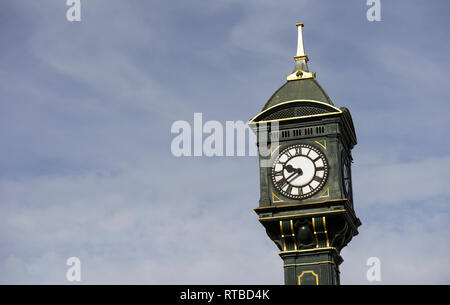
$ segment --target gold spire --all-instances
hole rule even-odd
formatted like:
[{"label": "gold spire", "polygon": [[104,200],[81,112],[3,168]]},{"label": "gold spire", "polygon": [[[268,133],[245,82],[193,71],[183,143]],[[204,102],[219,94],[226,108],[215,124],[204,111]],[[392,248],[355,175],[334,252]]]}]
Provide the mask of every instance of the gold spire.
[{"label": "gold spire", "polygon": [[309,60],[305,53],[304,49],[303,38],[302,27],[303,29],[304,25],[303,23],[298,23],[297,22],[296,27],[297,25],[298,35],[297,52],[295,57],[294,55],[294,58],[295,60],[300,59],[305,59],[306,63]]},{"label": "gold spire", "polygon": [[294,80],[310,78],[315,78],[315,73],[309,71],[307,64],[309,60],[308,56],[305,54],[303,40],[303,34],[302,30],[305,24],[301,23],[297,23],[296,25],[297,27],[298,33],[297,52],[295,57],[294,55],[295,65],[294,70],[292,74],[287,75],[287,80]]}]

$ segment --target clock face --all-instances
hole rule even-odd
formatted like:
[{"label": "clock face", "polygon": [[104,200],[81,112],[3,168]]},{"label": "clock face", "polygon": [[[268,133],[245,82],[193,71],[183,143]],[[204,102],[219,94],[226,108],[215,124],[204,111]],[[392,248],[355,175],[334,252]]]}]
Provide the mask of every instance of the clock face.
[{"label": "clock face", "polygon": [[350,159],[346,156],[344,152],[341,152],[342,175],[342,180],[344,193],[347,198],[350,199],[351,193],[351,182],[350,163]]},{"label": "clock face", "polygon": [[287,147],[283,150],[274,161],[272,168],[272,180],[275,187],[280,193],[289,198],[294,199],[301,199],[310,197],[320,190],[326,182],[328,171],[328,163],[323,153],[317,148],[307,144],[298,144]]}]

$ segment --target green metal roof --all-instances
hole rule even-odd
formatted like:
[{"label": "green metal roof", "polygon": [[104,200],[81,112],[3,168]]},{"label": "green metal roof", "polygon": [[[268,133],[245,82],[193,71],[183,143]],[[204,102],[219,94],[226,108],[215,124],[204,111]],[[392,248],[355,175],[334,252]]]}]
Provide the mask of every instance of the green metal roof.
[{"label": "green metal roof", "polygon": [[288,81],[275,92],[270,98],[264,106],[263,110],[281,103],[292,100],[315,100],[329,104],[333,105],[331,100],[326,93],[314,78],[310,78],[308,79],[304,79]]}]

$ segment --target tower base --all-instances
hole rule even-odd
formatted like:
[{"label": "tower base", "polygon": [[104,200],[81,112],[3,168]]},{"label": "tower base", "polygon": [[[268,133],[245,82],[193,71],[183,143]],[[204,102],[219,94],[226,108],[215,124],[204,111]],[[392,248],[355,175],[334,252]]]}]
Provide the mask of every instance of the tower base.
[{"label": "tower base", "polygon": [[283,251],[279,253],[284,263],[284,277],[286,285],[340,285],[339,270],[339,266],[343,260],[335,248],[330,247],[328,248],[321,248],[306,250]]}]

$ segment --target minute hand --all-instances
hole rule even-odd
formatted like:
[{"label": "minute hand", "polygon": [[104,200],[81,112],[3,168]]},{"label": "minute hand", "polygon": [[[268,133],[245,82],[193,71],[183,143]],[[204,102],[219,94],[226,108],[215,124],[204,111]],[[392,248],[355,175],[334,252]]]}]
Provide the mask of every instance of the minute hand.
[{"label": "minute hand", "polygon": [[302,172],[301,168],[297,168],[299,169],[296,169],[295,173],[293,173],[297,175],[293,177],[293,178],[289,180],[289,179],[292,175],[288,178],[287,179],[288,182],[290,182],[296,179],[298,175],[299,176],[301,176],[303,174],[303,170]]},{"label": "minute hand", "polygon": [[[294,172],[286,178],[286,181],[281,188],[284,188],[289,182],[294,180],[297,176],[302,175],[303,173],[301,169],[302,168],[297,168],[299,169],[294,169]],[[293,177],[294,177],[294,179],[290,179]]]}]

